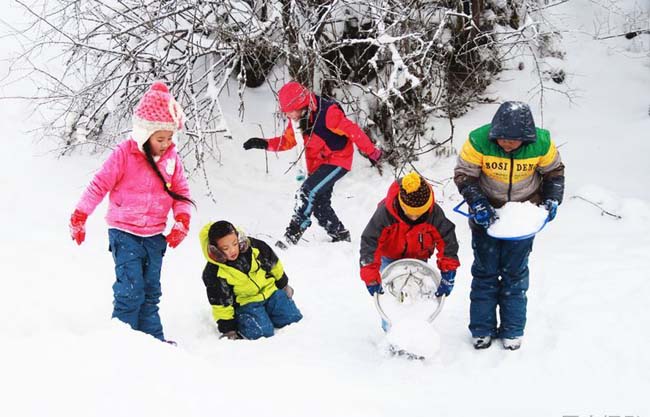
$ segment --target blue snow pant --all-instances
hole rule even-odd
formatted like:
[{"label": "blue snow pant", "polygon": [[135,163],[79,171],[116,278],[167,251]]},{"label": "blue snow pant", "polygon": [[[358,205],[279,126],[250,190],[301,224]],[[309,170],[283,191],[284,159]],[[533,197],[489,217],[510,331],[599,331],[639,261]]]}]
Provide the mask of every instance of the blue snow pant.
[{"label": "blue snow pant", "polygon": [[313,213],[317,220],[319,225],[325,229],[332,238],[336,238],[345,228],[330,205],[334,184],[348,172],[348,171],[341,167],[324,164],[306,178],[296,195],[296,204],[292,218],[286,233],[287,237],[296,244],[302,234],[311,224],[311,214]]},{"label": "blue snow pant", "polygon": [[[501,240],[490,237],[484,228],[475,226],[472,229],[472,246],[474,254],[474,260],[471,270],[473,277],[470,295],[470,321],[469,328],[473,337],[489,336],[504,338],[522,337],[526,321],[527,292],[529,285],[528,257],[532,249],[534,237],[528,239],[515,241]],[[500,327],[497,327],[497,320],[496,311],[499,306]]]},{"label": "blue snow pant", "polygon": [[293,300],[288,298],[285,290],[276,290],[267,300],[260,302],[255,302],[243,305],[235,309],[235,316],[237,323],[238,333],[245,338],[253,340],[262,337],[271,337],[274,333],[274,328],[281,328],[285,326],[299,321],[303,317]]},{"label": "blue snow pant", "polygon": [[116,281],[113,285],[114,299],[114,308],[112,316],[128,324],[134,329],[149,334],[157,339],[164,340],[163,330],[158,311],[158,304],[162,293],[160,282],[162,259],[166,250],[167,242],[162,234],[149,237],[141,237],[116,229],[110,228],[109,232],[109,249],[112,254],[115,264]]}]

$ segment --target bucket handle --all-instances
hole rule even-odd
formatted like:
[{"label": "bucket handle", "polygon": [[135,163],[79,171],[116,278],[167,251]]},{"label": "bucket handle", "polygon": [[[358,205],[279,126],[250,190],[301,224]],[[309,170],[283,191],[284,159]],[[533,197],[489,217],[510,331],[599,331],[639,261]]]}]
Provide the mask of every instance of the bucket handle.
[{"label": "bucket handle", "polygon": [[453,208],[453,211],[458,213],[466,217],[471,218],[472,216],[470,213],[462,211],[460,208],[462,205],[466,203],[466,200],[462,200],[460,203]]}]

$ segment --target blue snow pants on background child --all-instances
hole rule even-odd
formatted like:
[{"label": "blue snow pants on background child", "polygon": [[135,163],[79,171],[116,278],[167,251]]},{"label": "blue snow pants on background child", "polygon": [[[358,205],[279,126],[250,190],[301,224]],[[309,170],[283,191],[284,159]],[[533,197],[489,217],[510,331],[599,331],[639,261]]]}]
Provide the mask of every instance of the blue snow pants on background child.
[{"label": "blue snow pants on background child", "polygon": [[[474,260],[471,270],[473,277],[470,296],[470,323],[469,328],[473,337],[489,336],[503,338],[513,338],[522,336],[526,321],[526,313],[527,301],[526,292],[529,286],[529,279],[528,258],[532,249],[534,237],[522,240],[500,240],[489,236],[484,228],[475,226],[472,229],[472,246],[474,254]],[[500,327],[497,327],[497,320],[496,311],[499,306]]]},{"label": "blue snow pants on background child", "polygon": [[276,290],[269,299],[262,302],[253,302],[236,308],[235,313],[237,324],[239,334],[245,338],[253,340],[262,337],[271,337],[274,333],[274,328],[281,328],[285,326],[299,321],[303,317],[292,299],[288,298],[284,290]]},{"label": "blue snow pants on background child", "polygon": [[334,184],[345,175],[348,171],[343,168],[333,165],[323,164],[314,172],[308,176],[297,193],[297,200],[288,233],[301,233],[311,225],[311,218],[312,212],[317,220],[319,225],[324,228],[330,237],[337,237],[345,228],[331,206],[331,201]]},{"label": "blue snow pants on background child", "polygon": [[161,340],[164,340],[162,325],[160,320],[158,304],[162,293],[160,282],[162,260],[167,246],[167,242],[162,234],[149,237],[141,237],[116,229],[110,228],[109,233],[109,248],[112,253],[115,264],[116,281],[113,286],[114,298],[114,308],[112,316],[130,325],[133,329],[141,331]]}]

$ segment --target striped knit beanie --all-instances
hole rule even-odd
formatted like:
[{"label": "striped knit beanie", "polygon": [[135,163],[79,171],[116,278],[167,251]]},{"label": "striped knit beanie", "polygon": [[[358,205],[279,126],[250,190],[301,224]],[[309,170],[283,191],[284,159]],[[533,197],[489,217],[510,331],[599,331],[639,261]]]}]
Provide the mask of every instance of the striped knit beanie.
[{"label": "striped knit beanie", "polygon": [[400,180],[400,189],[398,197],[400,205],[406,214],[418,217],[430,209],[434,201],[433,191],[427,181],[423,179],[420,175],[414,172],[410,172]]}]

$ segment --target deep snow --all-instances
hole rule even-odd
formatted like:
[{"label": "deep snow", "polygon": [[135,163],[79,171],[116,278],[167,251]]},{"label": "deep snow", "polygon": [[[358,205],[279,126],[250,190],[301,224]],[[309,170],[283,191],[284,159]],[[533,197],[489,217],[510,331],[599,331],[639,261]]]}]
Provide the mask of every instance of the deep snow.
[{"label": "deep snow", "polygon": [[[240,148],[248,136],[259,136],[259,123],[271,134],[275,104],[265,90],[247,92],[248,109],[244,123],[227,120],[234,139],[220,139],[221,162],[209,171],[217,204],[211,202],[199,177],[191,185],[199,207],[193,217],[190,235],[178,249],[168,249],[163,268],[161,314],[167,337],[178,341],[176,349],[109,319],[112,307],[113,262],[108,251],[104,204],[89,218],[86,242],[79,248],[70,240],[66,224],[75,203],[106,155],[79,155],[58,159],[52,158],[50,143],[32,141],[33,120],[24,102],[2,100],[5,153],[0,173],[2,233],[0,260],[3,289],[0,293],[0,377],[2,397],[0,414],[8,416],[203,416],[213,414],[259,416],[611,416],[648,416],[650,317],[646,306],[650,290],[650,189],[648,93],[650,89],[650,35],[594,41],[590,34],[598,7],[590,1],[571,1],[554,8],[555,20],[570,30],[564,36],[568,84],[577,91],[572,104],[561,94],[547,93],[543,126],[551,130],[567,167],[567,190],[556,219],[537,236],[531,259],[531,284],[526,335],[521,351],[507,352],[498,344],[480,353],[471,348],[468,325],[471,254],[470,235],[464,218],[451,210],[461,200],[450,179],[456,159],[435,160],[430,155],[415,164],[422,172],[446,185],[435,187],[436,199],[457,227],[461,263],[454,290],[434,327],[440,343],[437,355],[422,364],[387,357],[382,349],[384,341],[375,307],[358,277],[359,235],[392,180],[388,172],[381,176],[358,156],[353,169],[336,187],[333,205],[353,235],[353,242],[332,244],[315,224],[300,245],[280,254],[305,320],[278,332],[276,337],[255,342],[219,340],[200,278],[204,263],[196,235],[206,221],[226,218],[255,236],[271,242],[288,223],[297,186],[293,173],[283,174],[295,154],[268,154],[270,174],[265,174],[264,152]],[[528,101],[540,122],[539,102],[529,94],[534,82],[529,70],[505,72],[486,94],[496,99]],[[456,122],[455,146],[459,149],[470,129],[489,121],[498,104],[485,104]],[[28,90],[29,86],[18,84],[2,88],[5,96]],[[0,44],[5,55],[15,52],[15,41],[5,37]],[[221,105],[228,114],[236,114],[232,99],[223,95]],[[622,19],[613,15],[612,33],[624,31]],[[589,200],[622,217],[618,220],[582,199]],[[9,66],[2,61],[0,71],[4,74]],[[16,10],[5,5],[9,17]]]}]

